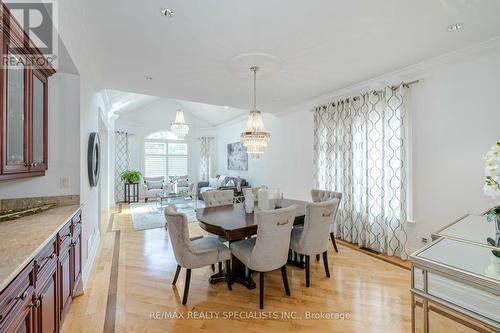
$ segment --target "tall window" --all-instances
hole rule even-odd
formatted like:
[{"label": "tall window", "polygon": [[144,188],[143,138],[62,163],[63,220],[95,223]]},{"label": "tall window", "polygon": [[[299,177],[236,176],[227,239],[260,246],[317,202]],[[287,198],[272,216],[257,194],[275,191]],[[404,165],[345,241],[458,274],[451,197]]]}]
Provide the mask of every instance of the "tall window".
[{"label": "tall window", "polygon": [[157,132],[147,137],[145,141],[144,153],[145,159],[145,177],[151,177],[164,176],[166,180],[170,179],[172,177],[186,176],[188,173],[188,150],[187,143],[181,141],[174,135],[169,132]]}]

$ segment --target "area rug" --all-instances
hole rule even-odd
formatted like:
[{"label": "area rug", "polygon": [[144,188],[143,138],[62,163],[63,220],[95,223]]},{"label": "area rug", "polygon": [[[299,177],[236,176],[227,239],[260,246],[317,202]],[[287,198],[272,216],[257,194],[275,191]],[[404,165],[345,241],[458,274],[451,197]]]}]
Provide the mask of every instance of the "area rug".
[{"label": "area rug", "polygon": [[[166,220],[164,216],[164,210],[166,206],[162,207],[156,202],[143,203],[131,203],[130,206],[131,213],[134,230],[142,230],[158,228],[162,228],[166,225]],[[176,207],[178,212],[185,213],[189,223],[196,222],[195,201],[188,201],[182,199],[172,202]],[[197,208],[201,208],[204,207],[203,202],[198,201]]]}]

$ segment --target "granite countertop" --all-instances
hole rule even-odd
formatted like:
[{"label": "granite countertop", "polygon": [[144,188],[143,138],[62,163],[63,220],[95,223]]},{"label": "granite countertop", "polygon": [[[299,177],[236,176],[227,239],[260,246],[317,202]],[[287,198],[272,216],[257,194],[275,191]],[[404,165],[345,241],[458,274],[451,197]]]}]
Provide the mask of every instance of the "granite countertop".
[{"label": "granite countertop", "polygon": [[80,209],[80,205],[70,205],[51,209],[41,213],[28,216],[13,220],[0,223],[0,292],[24,269],[35,256],[57,233],[64,224]]}]

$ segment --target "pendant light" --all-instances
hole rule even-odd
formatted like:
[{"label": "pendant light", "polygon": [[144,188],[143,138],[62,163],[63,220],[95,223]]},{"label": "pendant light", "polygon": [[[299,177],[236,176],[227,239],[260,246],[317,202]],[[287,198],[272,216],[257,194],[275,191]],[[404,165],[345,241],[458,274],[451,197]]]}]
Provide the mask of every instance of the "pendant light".
[{"label": "pendant light", "polygon": [[254,66],[249,69],[253,72],[254,80],[254,103],[253,110],[251,111],[244,130],[240,136],[240,141],[246,149],[248,154],[251,159],[259,159],[267,146],[270,139],[270,133],[266,129],[264,125],[261,112],[257,110],[256,103],[256,74],[259,68]]},{"label": "pendant light", "polygon": [[175,121],[176,122],[172,123],[170,128],[171,130],[177,137],[182,138],[186,136],[188,134],[189,128],[185,121],[183,111],[181,110],[177,110],[176,114]]}]

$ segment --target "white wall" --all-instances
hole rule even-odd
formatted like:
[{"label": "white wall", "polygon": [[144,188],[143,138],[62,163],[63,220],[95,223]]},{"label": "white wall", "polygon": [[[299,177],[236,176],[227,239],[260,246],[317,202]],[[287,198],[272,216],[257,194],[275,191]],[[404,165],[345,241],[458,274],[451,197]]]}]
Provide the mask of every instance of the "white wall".
[{"label": "white wall", "polygon": [[[69,195],[80,194],[80,148],[79,137],[74,135],[80,129],[79,102],[79,77],[75,75],[62,73],[57,73],[49,78],[48,133],[48,169],[45,176],[0,182],[0,198],[14,198]],[[60,188],[60,177],[69,177],[69,188]]]},{"label": "white wall", "polygon": [[482,188],[484,175],[482,156],[500,137],[500,108],[497,100],[500,89],[500,43],[496,42],[438,58],[416,66],[355,85],[305,103],[292,109],[280,116],[265,114],[264,121],[271,134],[271,140],[268,148],[261,160],[250,161],[248,172],[226,171],[227,143],[239,141],[239,134],[244,127],[244,120],[217,128],[217,142],[219,173],[248,178],[252,185],[266,184],[272,188],[280,187],[288,198],[309,199],[309,191],[313,185],[313,167],[312,160],[313,126],[311,107],[322,102],[384,85],[419,79],[420,83],[411,87],[413,112],[413,202],[415,223],[409,225],[409,251],[421,247],[420,239],[440,227],[469,212],[481,212],[497,203],[483,195]]},{"label": "white wall", "polygon": [[[130,168],[139,170],[144,174],[144,155],[143,153],[145,137],[155,132],[165,130],[170,130],[170,125],[175,119],[176,110],[182,107],[174,101],[169,99],[159,99],[138,109],[120,115],[116,122],[116,130],[125,131],[132,134],[129,138],[130,154]],[[188,165],[189,172],[188,173],[190,180],[197,181],[199,176],[200,143],[197,137],[204,135],[215,135],[215,128],[203,121],[196,118],[183,108],[186,122],[190,127],[189,133],[185,139],[188,144],[188,152],[189,156]]]},{"label": "white wall", "polygon": [[93,56],[93,44],[86,33],[87,23],[83,20],[86,16],[82,3],[76,0],[67,0],[59,3],[59,22],[58,31],[80,75],[80,129],[72,133],[79,138],[80,153],[78,161],[80,167],[80,199],[82,206],[82,248],[83,284],[86,285],[90,271],[100,239],[99,228],[100,218],[98,208],[99,187],[90,187],[87,171],[87,148],[89,135],[93,132],[99,132],[99,110],[108,111],[100,93],[102,86],[98,75],[92,65],[99,60]]},{"label": "white wall", "polygon": [[279,117],[269,114],[263,115],[266,128],[271,134],[271,139],[265,152],[259,160],[249,159],[248,171],[227,170],[227,143],[238,142],[246,120],[234,123],[228,126],[219,126],[216,139],[218,166],[218,174],[230,176],[239,176],[248,180],[251,186],[259,186],[263,184],[268,185],[272,193],[278,187],[286,197],[305,200],[309,199],[309,193],[313,185],[313,167],[312,163],[313,155],[313,120],[312,113],[306,111],[292,113]]}]

